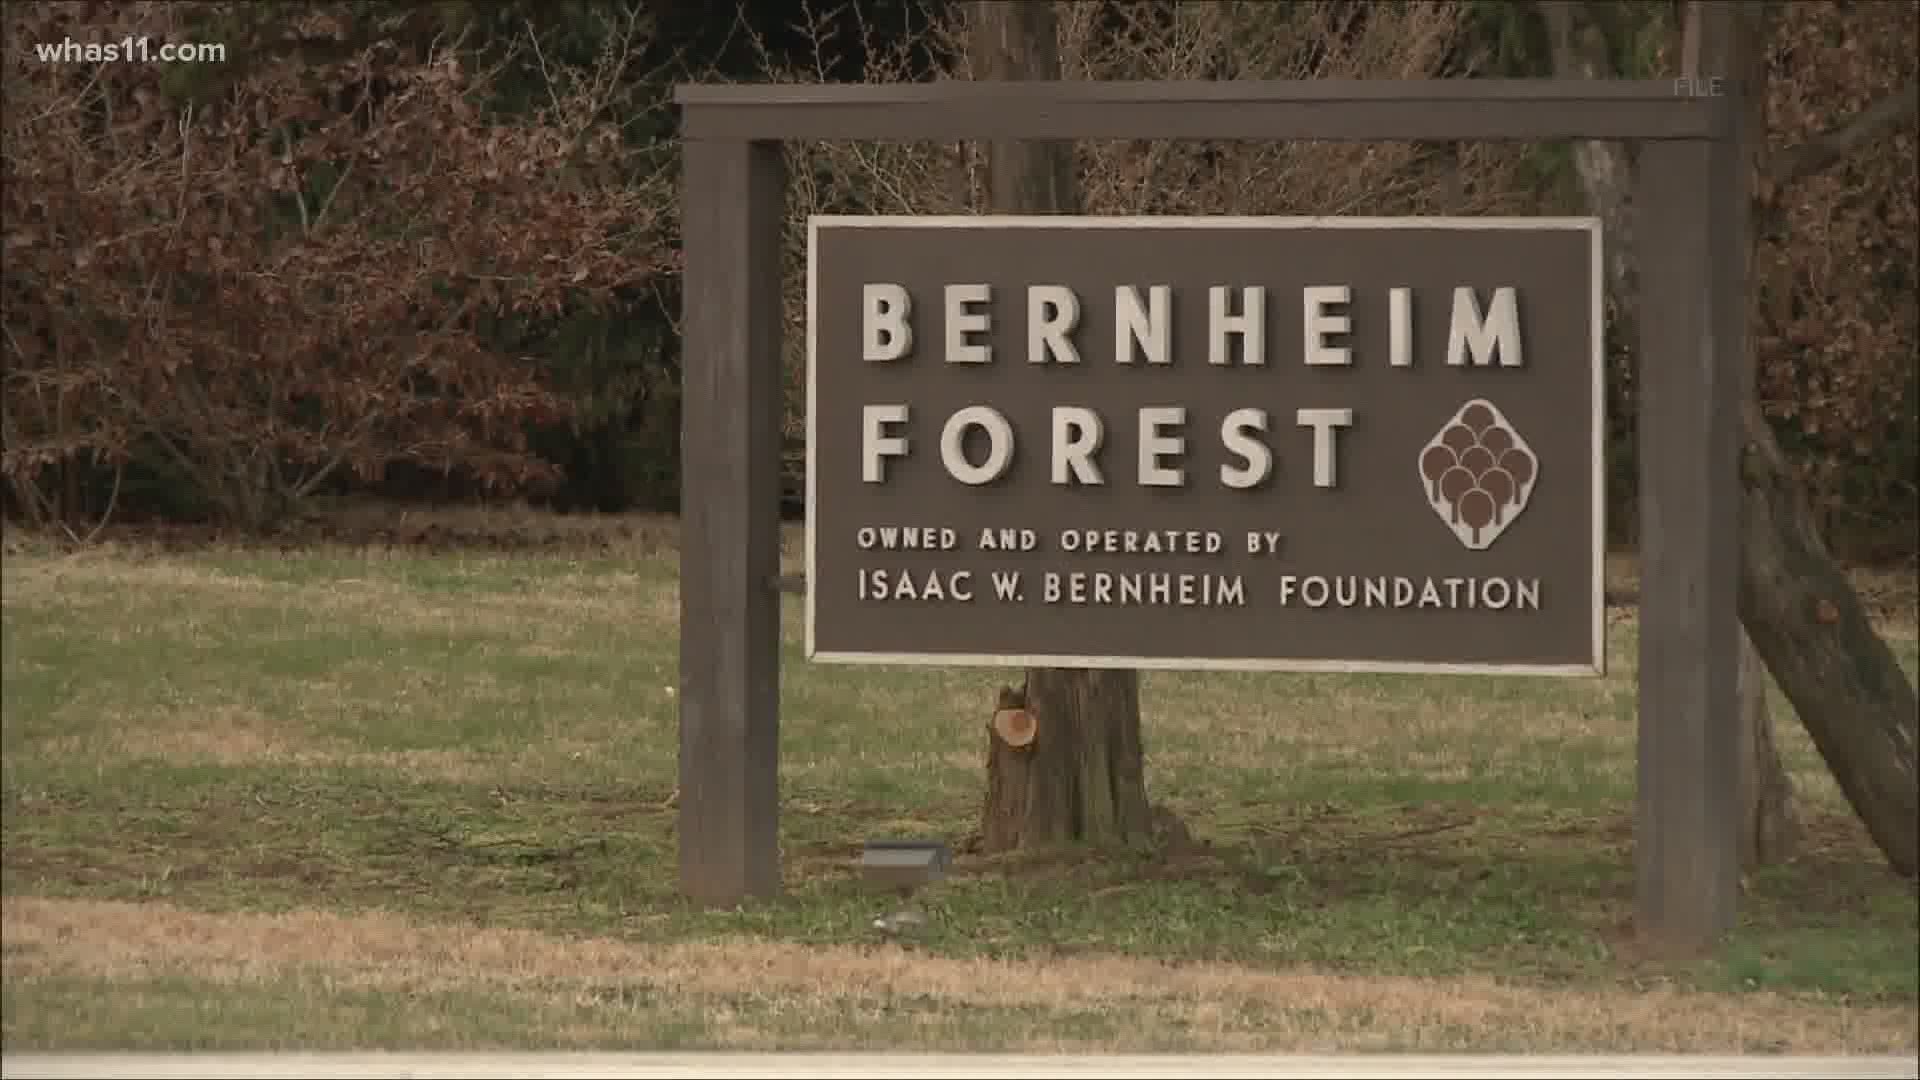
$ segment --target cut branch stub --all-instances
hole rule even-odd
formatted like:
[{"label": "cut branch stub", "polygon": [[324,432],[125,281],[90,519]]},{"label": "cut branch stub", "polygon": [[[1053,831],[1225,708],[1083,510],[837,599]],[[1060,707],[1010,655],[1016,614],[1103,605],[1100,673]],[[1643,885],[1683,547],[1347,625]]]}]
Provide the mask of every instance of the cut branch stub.
[{"label": "cut branch stub", "polygon": [[1000,708],[994,715],[991,726],[994,733],[1006,744],[1013,747],[1025,747],[1033,742],[1037,733],[1037,725],[1033,712],[1024,708]]}]

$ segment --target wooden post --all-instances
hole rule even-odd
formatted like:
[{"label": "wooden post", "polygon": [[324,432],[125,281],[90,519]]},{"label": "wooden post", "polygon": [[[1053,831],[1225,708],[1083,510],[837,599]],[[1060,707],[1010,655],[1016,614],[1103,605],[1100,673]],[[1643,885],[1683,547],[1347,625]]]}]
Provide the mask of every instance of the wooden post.
[{"label": "wooden post", "polygon": [[[1743,407],[1759,407],[1758,387],[1750,327],[1753,315],[1751,288],[1756,241],[1752,224],[1750,179],[1765,153],[1765,107],[1770,10],[1764,3],[1741,7],[1707,0],[1687,0],[1681,55],[1682,73],[1700,84],[1715,76],[1739,87],[1744,98],[1733,123],[1736,152],[1735,186],[1729,190],[1740,251],[1734,300],[1742,313],[1733,346],[1737,351]],[[1737,698],[1743,745],[1739,778],[1742,821],[1740,858],[1743,871],[1785,859],[1795,839],[1792,784],[1779,755],[1767,701],[1767,669],[1743,627],[1738,651]]]},{"label": "wooden post", "polygon": [[779,498],[782,310],[780,290],[784,163],[779,143],[733,139],[688,139],[683,145],[683,239],[684,243],[681,558],[679,873],[683,893],[718,906],[779,891],[778,829]]},{"label": "wooden post", "polygon": [[1638,930],[1650,941],[1682,951],[1711,945],[1733,924],[1738,889],[1740,733],[1736,684],[1740,635],[1738,619],[1738,424],[1744,366],[1739,351],[1742,313],[1735,298],[1740,257],[1734,144],[1720,139],[1651,140],[1642,145],[1636,198],[1642,247],[1640,317],[1642,396],[1640,410],[1641,556],[1642,560],[1636,845]]}]

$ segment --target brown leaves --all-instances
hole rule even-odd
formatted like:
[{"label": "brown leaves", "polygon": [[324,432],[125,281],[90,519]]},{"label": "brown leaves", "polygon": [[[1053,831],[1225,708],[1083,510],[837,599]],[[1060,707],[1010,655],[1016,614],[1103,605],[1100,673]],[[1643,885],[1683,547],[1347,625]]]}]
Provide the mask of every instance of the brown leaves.
[{"label": "brown leaves", "polygon": [[[379,36],[343,58],[263,64],[241,73],[215,97],[189,104],[163,93],[156,66],[8,65],[5,173],[8,434],[4,469],[28,471],[140,430],[172,441],[215,496],[238,507],[265,475],[292,497],[340,466],[371,476],[396,459],[470,471],[484,483],[519,485],[551,472],[526,456],[522,426],[560,416],[564,407],[526,363],[497,351],[479,333],[482,316],[513,311],[557,313],[645,281],[667,265],[667,178],[620,159],[624,144],[606,124],[562,130],[543,120],[483,113],[486,79],[450,52],[429,63]],[[352,41],[354,19],[379,17],[350,4],[310,4],[299,17],[301,33]],[[7,5],[9,41],[44,40],[67,11],[56,5]],[[140,33],[174,16],[166,5],[125,5],[89,34]],[[585,183],[572,167],[584,146],[627,167]],[[238,8],[194,4],[201,15]]]},{"label": "brown leaves", "polygon": [[[1845,484],[1856,503],[1879,507],[1911,502],[1911,492],[1901,493],[1901,470],[1911,475],[1911,461],[1898,462],[1897,408],[1913,377],[1913,342],[1920,337],[1920,309],[1912,285],[1913,268],[1920,259],[1920,199],[1913,123],[1898,133],[1869,142],[1826,170],[1764,191],[1754,277],[1759,296],[1755,328],[1761,394],[1768,414],[1791,422],[1802,437],[1800,459],[1815,500],[1831,509]],[[1767,127],[1771,170],[1808,143],[1912,83],[1920,68],[1909,46],[1920,29],[1920,6],[1899,0],[1851,5],[1782,5],[1771,51]],[[1915,437],[1908,401],[1905,438]]]}]

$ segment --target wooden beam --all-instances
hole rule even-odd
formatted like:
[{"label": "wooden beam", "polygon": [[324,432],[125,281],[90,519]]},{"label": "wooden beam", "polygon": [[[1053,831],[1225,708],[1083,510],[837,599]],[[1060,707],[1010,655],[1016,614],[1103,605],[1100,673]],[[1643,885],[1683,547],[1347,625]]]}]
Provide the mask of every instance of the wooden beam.
[{"label": "wooden beam", "polygon": [[1448,80],[1412,81],[1341,80],[1182,82],[1039,81],[950,81],[904,84],[688,84],[677,87],[674,100],[684,108],[682,131],[689,138],[885,140],[1047,140],[1085,138],[1298,139],[1355,141],[1487,139],[1686,139],[1718,137],[1728,125],[1722,100],[1689,95],[1672,80]]},{"label": "wooden beam", "polygon": [[778,889],[777,750],[779,619],[778,528],[781,154],[774,140],[1173,138],[1387,140],[1584,138],[1643,140],[1637,201],[1646,251],[1641,278],[1643,579],[1637,867],[1640,929],[1671,944],[1707,944],[1732,925],[1737,881],[1739,731],[1735,707],[1737,531],[1735,405],[1740,392],[1735,149],[1729,140],[1738,97],[1694,97],[1673,82],[1447,80],[1427,82],[1141,83],[956,81],[931,84],[684,86],[685,247],[680,881],[688,894],[719,904]]},{"label": "wooden beam", "polygon": [[779,501],[782,307],[780,251],[785,168],[779,143],[736,140],[689,140],[683,144],[683,356],[679,866],[681,891],[696,899],[721,906],[779,891],[778,746],[780,595],[766,584],[779,574]]},{"label": "wooden beam", "polygon": [[1643,258],[1640,267],[1641,399],[1640,403],[1641,593],[1636,851],[1638,928],[1649,940],[1680,949],[1704,948],[1733,924],[1738,890],[1740,732],[1736,685],[1739,639],[1737,592],[1739,564],[1738,427],[1744,365],[1739,349],[1743,315],[1737,300],[1739,266],[1737,150],[1731,141],[1649,142],[1641,150],[1636,198]]}]

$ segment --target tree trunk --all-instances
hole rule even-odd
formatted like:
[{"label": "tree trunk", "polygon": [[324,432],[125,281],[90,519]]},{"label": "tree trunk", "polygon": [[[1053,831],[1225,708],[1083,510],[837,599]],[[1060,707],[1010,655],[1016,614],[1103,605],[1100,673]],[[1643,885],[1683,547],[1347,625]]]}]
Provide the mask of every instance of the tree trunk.
[{"label": "tree trunk", "polygon": [[[999,692],[995,721],[988,724],[987,792],[981,827],[982,848],[989,852],[1001,852],[1019,849],[1026,838],[1038,732],[1028,710],[1025,690],[1006,687]],[[1019,713],[1022,724],[1030,729],[1025,736],[1014,738],[999,722],[1001,716],[1010,712]]]},{"label": "tree trunk", "polygon": [[[1137,671],[1038,668],[1027,673],[1024,691],[1002,690],[999,706],[1025,708],[1033,726],[1031,741],[1015,746],[990,724],[986,796],[982,825],[983,847],[990,852],[1071,843],[1112,843],[1146,839],[1152,825],[1144,784]],[[1001,80],[1058,79],[1060,66],[1053,5],[1048,2],[1013,3],[977,0],[970,9],[973,77]],[[1080,209],[1071,143],[995,141],[987,149],[988,211],[1007,213],[1074,213]]]},{"label": "tree trunk", "polygon": [[1916,770],[1916,719],[1920,703],[1886,642],[1875,631],[1851,584],[1826,548],[1810,506],[1759,408],[1750,401],[1742,410],[1744,444],[1742,453],[1743,521],[1739,607],[1753,641],[1852,806],[1894,870],[1911,878],[1920,867],[1920,774]]},{"label": "tree trunk", "polygon": [[[1892,867],[1901,875],[1912,877],[1920,867],[1916,835],[1920,827],[1920,770],[1916,770],[1916,725],[1920,702],[1885,641],[1875,632],[1846,575],[1825,546],[1817,519],[1752,395],[1742,405],[1742,548],[1738,603],[1745,634],[1795,710],[1847,799]],[[1735,70],[1757,95],[1765,91],[1757,73],[1766,65],[1763,11],[1740,6],[1744,54]],[[1576,4],[1549,3],[1542,7],[1554,31],[1556,64],[1565,65],[1583,36],[1592,37]],[[1590,185],[1588,192],[1617,246],[1626,241],[1612,227],[1627,186]],[[1757,100],[1743,124],[1750,126],[1749,153],[1758,159],[1765,149],[1756,118],[1764,115]],[[1755,203],[1757,216],[1777,205],[1782,193],[1770,186]],[[1769,749],[1771,731],[1751,740],[1756,752],[1778,760]],[[1765,790],[1765,772],[1755,770],[1750,785]],[[1766,223],[1749,219],[1749,235],[1757,238]],[[1862,111],[1862,118],[1888,112],[1883,103]],[[1749,841],[1759,848],[1766,834],[1750,830]],[[1752,672],[1746,682],[1756,688],[1765,681]],[[1605,69],[1597,66],[1580,73],[1594,75]],[[1835,140],[1856,146],[1862,139]]]},{"label": "tree trunk", "polygon": [[1739,859],[1744,870],[1786,861],[1793,854],[1798,838],[1799,824],[1793,808],[1793,788],[1775,743],[1775,727],[1766,702],[1767,672],[1756,648],[1743,630],[1737,679],[1743,743],[1738,782],[1743,812]]},{"label": "tree trunk", "polygon": [[[1778,753],[1772,717],[1767,706],[1765,668],[1744,629],[1739,654],[1738,699],[1744,739],[1739,784],[1742,806],[1741,865],[1748,869],[1787,859],[1797,836],[1791,782]],[[1616,327],[1631,341],[1637,285],[1632,206],[1633,162],[1621,143],[1590,141],[1576,144],[1573,156],[1578,177],[1593,213],[1600,217],[1607,238],[1605,271],[1614,297]],[[1609,78],[1609,47],[1600,28],[1581,3],[1551,0],[1543,6],[1553,41],[1554,66],[1559,77]],[[1731,58],[1716,34],[1712,19],[1702,23],[1692,2],[1688,6],[1683,65],[1686,75],[1721,74]],[[1760,84],[1752,117],[1764,118],[1764,84]],[[1752,39],[1764,58],[1764,36]],[[1748,267],[1754,239],[1749,229]],[[1756,66],[1764,77],[1765,63]]]}]

